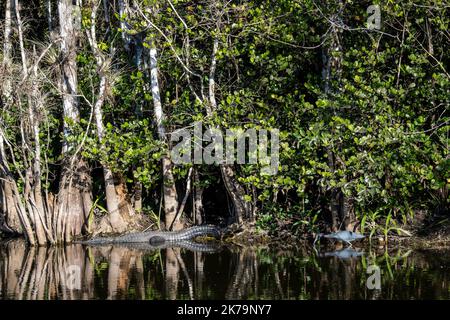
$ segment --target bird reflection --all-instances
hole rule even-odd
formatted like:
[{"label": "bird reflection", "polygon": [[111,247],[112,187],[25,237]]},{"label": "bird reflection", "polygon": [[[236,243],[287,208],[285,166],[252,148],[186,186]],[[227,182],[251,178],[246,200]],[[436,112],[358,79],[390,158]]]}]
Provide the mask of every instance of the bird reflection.
[{"label": "bird reflection", "polygon": [[359,251],[349,247],[339,250],[337,250],[329,252],[319,253],[319,256],[324,257],[336,257],[340,259],[351,259],[360,257],[364,255],[364,251]]}]

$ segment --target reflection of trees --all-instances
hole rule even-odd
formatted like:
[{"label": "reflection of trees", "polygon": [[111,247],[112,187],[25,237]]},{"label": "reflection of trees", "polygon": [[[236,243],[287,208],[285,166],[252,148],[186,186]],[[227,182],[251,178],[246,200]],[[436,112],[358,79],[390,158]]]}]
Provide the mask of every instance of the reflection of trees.
[{"label": "reflection of trees", "polygon": [[399,250],[395,252],[387,252],[379,253],[370,257],[372,262],[378,264],[383,271],[381,285],[382,289],[382,298],[387,299],[450,299],[450,272],[445,272],[443,268],[449,268],[450,262],[450,257],[448,249],[436,251],[435,250],[413,251]]},{"label": "reflection of trees", "polygon": [[17,240],[0,245],[0,297],[15,299],[92,299],[96,298],[115,299],[129,298],[133,299],[162,298],[175,299],[180,297],[178,290],[181,283],[186,283],[188,296],[192,299],[202,297],[195,291],[205,285],[203,275],[203,252],[184,252],[194,258],[190,266],[186,263],[180,248],[165,248],[165,263],[163,269],[158,263],[161,256],[159,251],[140,248],[113,246],[85,247],[78,245],[74,245],[63,247],[28,247],[23,241]]},{"label": "reflection of trees", "polygon": [[251,250],[247,248],[244,248],[237,253],[233,255],[232,264],[234,265],[230,268],[234,269],[232,276],[229,282],[228,288],[225,297],[227,299],[242,299],[248,297],[253,291],[253,283],[257,268],[255,265],[256,255],[255,251]]},{"label": "reflection of trees", "polygon": [[1,259],[0,269],[1,275],[1,291],[4,298],[19,299],[85,299],[93,297],[93,274],[91,265],[86,262],[86,257],[81,246],[55,247],[27,247],[23,241],[11,241],[3,245],[0,251]]},{"label": "reflection of trees", "polygon": [[166,298],[173,300],[177,298],[178,289],[179,273],[180,268],[179,263],[177,259],[178,252],[175,251],[179,249],[168,248],[166,251],[165,272],[165,286]]},{"label": "reflection of trees", "polygon": [[[130,282],[130,276],[129,278],[130,270],[134,267],[137,271],[136,262],[142,259],[140,252],[123,247],[111,247],[110,249],[108,263],[109,261],[108,276],[108,299],[115,299],[126,298],[129,290]],[[138,286],[135,288],[136,292],[136,298],[144,298],[144,296],[139,296],[145,289]],[[143,283],[138,283],[138,285],[143,285]]]},{"label": "reflection of trees", "polygon": [[[229,248],[218,254],[191,251],[181,248],[168,248],[159,250],[129,247],[108,246],[87,248],[80,245],[61,247],[27,247],[23,241],[11,241],[0,245],[0,298],[21,299],[205,299],[271,299],[409,299],[450,298],[450,274],[441,268],[449,266],[449,254],[440,252],[367,252],[364,257],[352,259],[315,255],[306,250],[300,249],[295,252],[247,248]],[[381,267],[381,290],[371,290],[366,287],[367,267],[373,263]]]},{"label": "reflection of trees", "polygon": [[[355,298],[355,294],[360,286],[361,281],[357,280],[357,275],[364,273],[362,277],[366,277],[363,269],[359,263],[359,259],[341,259],[337,257],[330,257],[328,260],[326,265],[320,264],[324,269],[326,276],[321,278],[321,273],[319,273],[317,279],[312,283],[319,283],[320,290],[312,290],[312,292],[316,292],[315,298],[322,299],[350,299]],[[322,295],[326,292],[326,296]]]},{"label": "reflection of trees", "polygon": [[[400,299],[449,298],[450,286],[450,274],[438,269],[449,264],[448,258],[443,261],[435,258],[436,253],[430,253],[416,252],[410,255],[405,252],[385,253],[370,253],[363,257],[344,259],[337,257],[319,258],[304,251],[279,253],[263,250],[256,253],[254,250],[244,248],[233,253],[230,268],[231,274],[225,298],[230,299],[260,298],[303,299]],[[367,289],[366,282],[370,274],[366,273],[367,267],[372,264],[377,264],[381,270],[381,290]],[[442,258],[450,255],[438,255]]]},{"label": "reflection of trees", "polygon": [[139,271],[135,273],[137,281],[136,298],[144,298],[144,291],[142,255],[139,251],[133,252],[125,248],[110,248],[106,247],[87,250],[80,245],[74,245],[63,247],[27,247],[23,241],[10,241],[2,246],[0,253],[1,257],[0,270],[0,287],[3,297],[15,299],[90,299],[96,298],[94,287],[95,273],[95,262],[89,258],[97,257],[106,258],[109,265],[107,279],[107,299],[118,299],[126,296],[129,289],[129,272],[132,267]]},{"label": "reflection of trees", "polygon": [[[198,287],[201,293],[203,271],[202,252],[189,252],[189,254],[193,256],[193,271],[190,272],[181,253],[180,248],[166,248],[166,263],[165,286],[166,298],[171,299],[177,299],[178,295],[178,286],[181,275],[184,279],[184,282],[187,286],[187,292],[190,300],[192,300],[196,297],[202,298],[194,293]],[[200,279],[200,281],[193,281],[196,279]],[[193,277],[190,275],[193,274]]]},{"label": "reflection of trees", "polygon": [[[312,282],[312,287],[307,290],[314,294],[314,298],[320,299],[422,299],[449,298],[450,282],[449,273],[440,271],[441,265],[449,266],[448,256],[431,251],[426,252],[400,250],[393,252],[381,252],[369,251],[361,260],[355,259],[348,259],[330,258],[322,259],[320,264],[321,272],[315,273],[315,277]],[[367,289],[366,282],[370,274],[366,274],[367,266],[376,265],[381,269],[381,290]],[[439,257],[447,257],[445,261],[439,261]]]},{"label": "reflection of trees", "polygon": [[[10,297],[15,297],[19,294],[18,290],[20,289],[19,285],[19,276],[22,269],[22,265],[25,254],[25,244],[22,242],[10,242],[5,246],[7,250],[1,250],[0,263],[0,269],[1,275],[0,288],[3,296],[7,298]],[[16,254],[9,255],[8,252],[13,252]]]},{"label": "reflection of trees", "polygon": [[[151,250],[140,247],[126,246],[128,247],[111,247],[107,249],[101,247],[92,249],[100,259],[105,259],[108,263],[108,299],[119,299],[124,297],[138,299],[146,299],[161,298],[172,299],[187,298],[194,299],[195,297],[202,298],[197,293],[203,284],[203,252],[193,252],[174,247],[175,248],[168,247],[163,250]],[[189,265],[185,262],[186,256],[194,259]],[[164,255],[164,261],[161,265],[160,260]],[[187,296],[183,293],[187,292]]]},{"label": "reflection of trees", "polygon": [[196,293],[195,298],[200,299],[203,297],[204,272],[204,256],[202,252],[194,252],[194,271],[195,269],[194,279],[196,291],[194,292]]}]

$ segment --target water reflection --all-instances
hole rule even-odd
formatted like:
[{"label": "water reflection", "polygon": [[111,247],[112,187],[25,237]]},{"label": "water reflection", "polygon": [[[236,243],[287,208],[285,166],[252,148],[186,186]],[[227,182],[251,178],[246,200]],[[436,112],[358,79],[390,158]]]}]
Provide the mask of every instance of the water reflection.
[{"label": "water reflection", "polygon": [[[450,269],[450,252],[418,251],[400,251],[392,252],[352,249],[330,250],[317,253],[308,249],[300,249],[293,251],[227,247],[210,247],[206,250],[192,251],[195,247],[184,246],[154,249],[144,246],[121,246],[87,247],[76,245],[61,247],[27,247],[23,241],[17,240],[0,244],[0,299],[271,299],[450,299],[449,273]],[[366,283],[369,276],[367,271],[370,265],[378,265],[381,271],[381,290],[367,288]]]},{"label": "water reflection", "polygon": [[341,259],[350,259],[359,257],[364,255],[364,251],[357,250],[353,248],[343,248],[345,249],[336,250],[329,252],[317,253],[322,257],[337,257]]}]

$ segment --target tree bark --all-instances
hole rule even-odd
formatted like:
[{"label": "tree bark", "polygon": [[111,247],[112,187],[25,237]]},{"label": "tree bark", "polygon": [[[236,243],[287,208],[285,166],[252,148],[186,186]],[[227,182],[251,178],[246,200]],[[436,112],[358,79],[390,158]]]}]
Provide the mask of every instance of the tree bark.
[{"label": "tree bark", "polygon": [[[111,227],[114,232],[121,232],[126,231],[127,225],[120,213],[119,206],[119,201],[114,181],[114,177],[113,173],[109,167],[105,163],[103,166],[103,170],[105,185],[105,192],[107,207],[109,214],[109,220]],[[104,93],[106,85],[106,80],[103,74],[100,81],[100,88],[99,92],[98,99],[94,106],[94,112],[96,121],[97,129],[97,135],[100,143],[102,143],[103,138],[104,134],[104,130],[102,116],[102,110],[101,110],[104,98]]]},{"label": "tree bark", "polygon": [[70,242],[73,237],[80,234],[87,217],[92,206],[91,183],[91,179],[87,163],[83,160],[79,154],[73,154],[73,146],[69,144],[69,136],[71,135],[70,126],[65,119],[69,119],[73,122],[79,122],[80,118],[79,111],[79,104],[77,94],[77,86],[78,84],[76,58],[79,27],[77,21],[81,20],[81,13],[79,5],[73,5],[71,0],[60,0],[58,6],[61,42],[60,47],[62,56],[61,69],[61,89],[63,97],[63,114],[64,118],[63,131],[64,136],[63,147],[63,153],[64,159],[58,196],[57,211],[57,233],[59,241],[63,241]]},{"label": "tree bark", "polygon": [[173,224],[178,223],[176,224],[180,224],[182,220],[182,216],[184,211],[185,206],[190,195],[192,187],[192,176],[193,168],[191,167],[188,172],[188,176],[186,182],[186,189],[185,194],[179,208],[178,209],[176,216],[169,229],[172,230]]},{"label": "tree bark", "polygon": [[128,33],[128,26],[125,20],[127,12],[128,7],[128,3],[127,0],[118,0],[119,16],[120,25],[122,38],[124,43],[124,47],[128,53],[131,49],[130,47],[131,41],[130,36]]},{"label": "tree bark", "polygon": [[[12,45],[11,41],[12,31],[12,15],[15,10],[15,0],[6,0],[5,5],[4,39],[3,46],[3,56],[2,67],[3,71],[2,96],[3,108],[7,109],[11,103],[12,95],[12,85],[10,76],[12,59]],[[23,231],[19,216],[19,214],[14,205],[12,187],[12,183],[16,183],[10,180],[5,174],[1,174],[2,180],[0,180],[2,208],[2,212],[5,216],[5,220],[8,227],[14,232],[21,234]],[[0,164],[6,166],[6,159],[3,136],[0,135],[0,156],[2,160]]]},{"label": "tree bark", "polygon": [[[39,125],[36,119],[35,105],[39,100],[39,96],[35,77],[32,77],[30,82],[31,86],[31,92],[27,92],[28,120],[30,127],[28,131],[25,127],[26,121],[21,120],[22,155],[24,162],[27,166],[25,175],[20,174],[24,185],[24,191],[19,193],[17,183],[10,172],[4,146],[5,137],[2,129],[1,132],[0,145],[1,175],[5,178],[1,181],[4,185],[2,194],[8,221],[17,232],[24,228],[30,244],[35,245],[35,235],[38,243],[42,246],[53,239],[49,230],[45,228],[45,214],[43,208],[40,180],[40,158]],[[14,3],[8,1],[7,6],[7,23],[5,39],[5,49],[9,51],[5,54],[5,67],[10,63],[11,55],[11,46],[9,42],[10,35],[12,10],[14,10],[16,20],[22,66],[22,79],[21,84],[29,80],[28,62],[23,39],[23,32],[18,0],[14,0]],[[11,83],[7,75],[6,86],[3,91],[6,97],[6,108],[12,103],[12,88]],[[35,148],[31,155],[34,159],[29,161],[29,152],[31,148],[26,140],[30,140],[34,141]],[[15,100],[17,106],[20,110],[22,105],[20,96],[18,93]],[[15,167],[14,154],[12,146],[8,143]],[[34,74],[35,76],[37,67],[33,67]],[[31,140],[27,135],[30,130]]]},{"label": "tree bark", "polygon": [[[97,96],[97,100],[94,105],[94,113],[96,122],[97,136],[100,144],[103,148],[104,129],[103,120],[103,112],[102,110],[106,94],[106,88],[108,84],[106,72],[109,67],[105,57],[98,48],[96,33],[96,22],[97,12],[99,4],[97,3],[92,6],[91,19],[91,26],[87,33],[88,39],[95,58],[100,79],[99,90]],[[107,207],[109,214],[109,222],[113,232],[124,232],[128,226],[127,222],[121,214],[119,196],[117,192],[114,180],[114,174],[107,164],[103,164],[103,171],[105,183],[105,190]],[[125,205],[121,210],[127,209],[132,210],[131,205]],[[131,216],[132,212],[126,212],[127,216]]]},{"label": "tree bark", "polygon": [[[173,230],[179,230],[183,228],[183,224],[182,221],[175,221],[178,207],[178,197],[172,170],[173,164],[168,152],[162,159],[163,181],[164,210],[165,212],[165,224],[167,229],[171,225]],[[165,116],[162,107],[160,95],[160,89],[158,80],[157,51],[153,40],[150,45],[149,55],[150,61],[150,72],[151,88],[154,107],[155,120],[156,122],[159,139],[164,142],[167,142],[165,126],[164,124]]]},{"label": "tree bark", "polygon": [[[322,75],[324,86],[324,93],[329,98],[339,90],[335,83],[340,80],[342,72],[342,66],[343,52],[341,35],[341,31],[338,25],[335,24],[331,26],[330,39],[327,47],[323,48],[322,55],[323,64]],[[345,229],[351,229],[355,219],[349,199],[345,196],[340,188],[333,188],[330,193],[330,203],[329,208],[331,213],[332,225],[332,229],[335,231],[342,228],[343,225]],[[337,168],[336,157],[332,149],[327,148],[328,166],[333,173]],[[339,1],[339,11],[333,16],[332,20],[342,20],[343,1]],[[333,114],[334,116],[342,112],[333,106]]]},{"label": "tree bark", "polygon": [[201,185],[200,184],[200,177],[197,169],[194,166],[194,218],[195,224],[200,225],[203,223],[203,215],[204,211],[203,204],[203,189]]},{"label": "tree bark", "polygon": [[11,94],[12,90],[10,77],[8,75],[10,71],[11,65],[12,45],[11,41],[12,29],[12,12],[14,9],[14,0],[6,0],[5,9],[4,35],[3,50],[3,56],[2,67],[4,76],[3,81],[2,90],[3,98],[7,101],[3,101],[4,104],[7,104],[11,98]]},{"label": "tree bark", "polygon": [[134,209],[136,213],[142,213],[142,195],[143,187],[141,182],[139,181],[135,181],[134,184],[133,201]]},{"label": "tree bark", "polygon": [[[234,219],[238,224],[242,224],[245,218],[251,216],[251,211],[250,204],[244,200],[245,192],[244,188],[239,183],[236,178],[235,171],[231,164],[220,164],[220,171],[224,184],[233,204],[234,210]],[[217,106],[215,94],[215,75],[217,63],[217,55],[219,44],[218,38],[215,38],[213,42],[213,48],[211,58],[211,62],[209,78],[209,84],[208,88],[209,92],[209,108],[206,108],[209,117],[213,116],[212,112],[217,109]]]}]

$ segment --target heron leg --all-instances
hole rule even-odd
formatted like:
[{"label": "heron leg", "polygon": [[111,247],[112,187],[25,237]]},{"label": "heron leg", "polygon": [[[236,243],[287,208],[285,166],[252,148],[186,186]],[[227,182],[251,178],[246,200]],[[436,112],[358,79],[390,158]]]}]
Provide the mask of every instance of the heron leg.
[{"label": "heron leg", "polygon": [[317,234],[313,243],[314,248],[316,243],[319,239],[321,237],[318,235]]},{"label": "heron leg", "polygon": [[313,246],[313,249],[317,256],[320,256],[319,251],[315,248],[317,247]]}]

